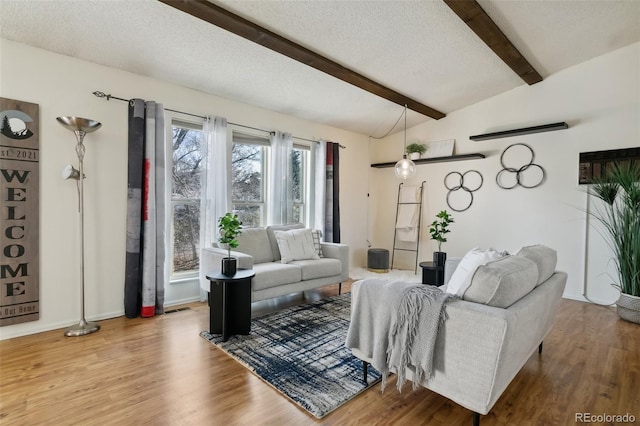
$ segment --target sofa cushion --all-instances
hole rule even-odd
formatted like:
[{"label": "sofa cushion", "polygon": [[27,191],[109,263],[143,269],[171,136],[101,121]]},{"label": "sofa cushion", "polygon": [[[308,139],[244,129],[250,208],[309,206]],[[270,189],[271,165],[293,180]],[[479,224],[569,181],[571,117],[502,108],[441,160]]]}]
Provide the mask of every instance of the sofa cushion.
[{"label": "sofa cushion", "polygon": [[309,280],[317,278],[321,278],[339,275],[342,273],[342,264],[339,259],[327,258],[322,258],[315,260],[299,260],[291,262],[290,264],[299,266],[302,270],[302,280]]},{"label": "sofa cushion", "polygon": [[298,265],[284,264],[277,262],[267,262],[254,265],[255,276],[252,281],[252,290],[255,291],[275,287],[282,285],[299,282],[302,278],[302,270]]},{"label": "sofa cushion", "polygon": [[267,226],[266,228],[269,241],[273,255],[274,261],[277,261],[281,259],[281,255],[278,246],[277,240],[274,233],[276,231],[284,231],[294,229],[300,229],[305,228],[305,225],[301,223],[295,223],[293,224],[279,225],[275,225]]},{"label": "sofa cushion", "polygon": [[469,251],[465,255],[460,261],[447,284],[446,292],[460,296],[462,296],[469,286],[474,275],[478,267],[506,256],[492,249],[483,250],[476,247]]},{"label": "sofa cushion", "polygon": [[239,245],[235,250],[252,256],[254,264],[275,261],[274,257],[265,228],[243,228],[241,233],[237,238]]},{"label": "sofa cushion", "polygon": [[315,259],[319,259],[319,256],[314,247],[313,238],[311,230],[307,228],[302,229],[295,229],[287,231],[274,231],[278,244],[282,263],[289,263],[295,260]]},{"label": "sofa cushion", "polygon": [[517,256],[523,256],[533,261],[537,264],[538,272],[538,276],[537,285],[538,285],[550,278],[555,271],[557,260],[557,255],[556,251],[543,245],[533,245],[531,246],[523,247],[517,254]]},{"label": "sofa cushion", "polygon": [[538,269],[536,263],[531,260],[521,256],[508,256],[479,267],[474,275],[468,288],[464,294],[462,299],[501,308],[507,308],[530,292],[536,286],[538,278]]}]

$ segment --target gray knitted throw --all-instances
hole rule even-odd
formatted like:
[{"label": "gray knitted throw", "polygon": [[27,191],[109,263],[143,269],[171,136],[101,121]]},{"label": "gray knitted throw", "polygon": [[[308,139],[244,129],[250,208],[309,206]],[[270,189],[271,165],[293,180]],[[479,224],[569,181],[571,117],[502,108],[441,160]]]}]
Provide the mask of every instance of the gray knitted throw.
[{"label": "gray knitted throw", "polygon": [[434,349],[439,326],[444,318],[444,303],[452,296],[435,287],[414,283],[371,278],[356,282],[352,288],[351,320],[345,343],[346,347],[357,351],[364,357],[370,361],[372,366],[382,374],[382,390],[384,390],[389,372],[397,372],[398,376],[397,384],[399,390],[406,381],[406,368],[411,369],[414,388],[424,379],[431,377]]},{"label": "gray knitted throw", "polygon": [[[387,349],[387,368],[397,372],[397,388],[399,392],[407,379],[406,374],[407,367],[412,371],[412,387],[414,391],[422,381],[431,377],[435,344],[440,324],[444,322],[445,317],[444,304],[452,295],[442,291],[437,287],[424,285],[405,289],[396,316],[392,319],[389,333],[389,345]],[[383,391],[387,378],[383,376]]]}]

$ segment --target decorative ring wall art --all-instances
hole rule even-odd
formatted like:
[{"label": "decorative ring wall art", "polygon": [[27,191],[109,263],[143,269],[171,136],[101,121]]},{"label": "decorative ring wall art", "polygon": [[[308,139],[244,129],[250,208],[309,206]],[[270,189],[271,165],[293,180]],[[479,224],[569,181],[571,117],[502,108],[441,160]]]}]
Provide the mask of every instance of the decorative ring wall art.
[{"label": "decorative ring wall art", "polygon": [[[457,212],[463,212],[470,208],[473,202],[473,192],[477,191],[483,184],[483,177],[481,173],[476,170],[469,170],[461,174],[462,173],[454,171],[447,174],[444,179],[444,183],[445,187],[448,191],[446,201],[450,209]],[[469,198],[468,204],[464,202],[462,205],[467,207],[456,206],[456,207],[452,206],[451,194],[456,192],[462,190],[461,194],[467,194]],[[451,176],[457,176],[458,178],[457,184],[450,184],[452,179]],[[467,182],[472,181],[469,186],[465,185],[465,177]],[[477,180],[477,182],[473,182],[473,180]]]},{"label": "decorative ring wall art", "polygon": [[[545,170],[539,165],[534,163],[535,153],[531,147],[522,143],[517,143],[508,146],[501,154],[500,161],[503,169],[496,174],[496,182],[499,187],[503,189],[512,189],[518,186],[529,189],[538,187],[545,181],[546,177]],[[505,164],[507,155],[509,150],[513,153],[519,149],[518,147],[524,147],[530,157],[529,161],[521,166],[517,167],[512,167]],[[524,176],[526,172],[528,177]]]}]

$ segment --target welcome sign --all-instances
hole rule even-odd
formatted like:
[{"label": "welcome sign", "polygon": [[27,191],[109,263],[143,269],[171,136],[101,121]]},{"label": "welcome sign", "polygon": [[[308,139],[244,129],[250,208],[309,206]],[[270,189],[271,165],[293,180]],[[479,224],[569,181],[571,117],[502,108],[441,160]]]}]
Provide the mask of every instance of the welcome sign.
[{"label": "welcome sign", "polygon": [[5,98],[0,98],[0,195],[1,199],[0,228],[0,327],[39,319],[39,105]]}]

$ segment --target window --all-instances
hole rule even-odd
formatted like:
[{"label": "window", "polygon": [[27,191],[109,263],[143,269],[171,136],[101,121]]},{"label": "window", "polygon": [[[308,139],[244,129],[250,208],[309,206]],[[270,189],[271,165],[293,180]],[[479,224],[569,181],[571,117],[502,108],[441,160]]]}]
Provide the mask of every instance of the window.
[{"label": "window", "polygon": [[183,275],[191,275],[197,272],[199,265],[201,184],[203,161],[203,152],[205,140],[201,125],[176,120],[172,120],[172,144],[173,150],[171,208],[171,256],[173,260],[171,273],[173,277]]},{"label": "window", "polygon": [[[267,215],[269,201],[268,196],[269,191],[267,186],[269,169],[270,139],[261,135],[232,131],[232,157],[231,174],[232,208],[242,222],[244,227],[252,227],[265,226],[268,220]],[[291,156],[292,172],[292,190],[293,212],[292,222],[309,223],[309,200],[310,192],[309,188],[310,176],[310,147],[303,145],[294,144]]]},{"label": "window", "polygon": [[231,133],[233,139],[231,172],[232,206],[233,212],[238,215],[244,227],[257,227],[262,226],[266,223],[265,216],[266,212],[265,199],[267,177],[265,164],[266,164],[269,139],[264,137],[235,132]]},{"label": "window", "polygon": [[307,209],[308,201],[308,186],[309,178],[307,174],[309,168],[308,166],[309,148],[305,146],[294,145],[291,158],[292,162],[292,178],[293,222],[308,223],[308,213]]}]

